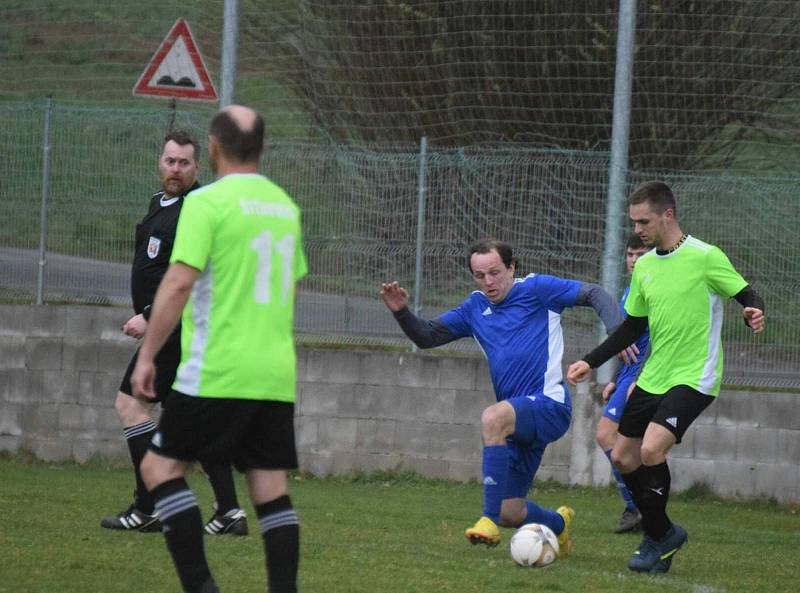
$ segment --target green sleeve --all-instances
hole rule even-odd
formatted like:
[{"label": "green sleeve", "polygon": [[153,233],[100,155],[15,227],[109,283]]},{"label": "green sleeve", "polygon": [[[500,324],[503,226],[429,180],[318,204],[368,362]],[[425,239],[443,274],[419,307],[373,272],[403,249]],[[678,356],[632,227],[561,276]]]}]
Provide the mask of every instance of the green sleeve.
[{"label": "green sleeve", "polygon": [[735,295],[748,285],[740,274],[736,271],[723,251],[714,246],[708,253],[706,257],[706,282],[710,289],[715,293],[729,298]]}]

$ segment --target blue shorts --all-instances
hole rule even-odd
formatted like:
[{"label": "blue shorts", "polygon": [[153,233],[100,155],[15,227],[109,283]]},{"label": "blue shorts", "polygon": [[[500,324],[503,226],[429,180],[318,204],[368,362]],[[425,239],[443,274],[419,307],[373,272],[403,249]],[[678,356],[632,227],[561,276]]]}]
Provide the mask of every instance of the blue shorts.
[{"label": "blue shorts", "polygon": [[616,423],[619,424],[621,418],[627,401],[627,393],[630,386],[636,380],[636,376],[630,375],[622,379],[616,386],[614,391],[607,402],[602,415]]},{"label": "blue shorts", "polygon": [[540,465],[546,446],[562,437],[568,429],[571,421],[571,405],[567,403],[563,404],[545,396],[522,396],[507,399],[514,409],[516,418],[515,431],[507,440],[509,455],[509,468],[505,498],[525,498],[532,484],[535,475]]}]

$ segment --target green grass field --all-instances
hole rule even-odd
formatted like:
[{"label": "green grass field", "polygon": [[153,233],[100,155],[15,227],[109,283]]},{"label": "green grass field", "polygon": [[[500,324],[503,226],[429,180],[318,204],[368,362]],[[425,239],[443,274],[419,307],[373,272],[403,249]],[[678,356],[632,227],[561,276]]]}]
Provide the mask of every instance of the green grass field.
[{"label": "green grass field", "polygon": [[[535,497],[546,505],[569,504],[577,509],[574,555],[545,569],[521,569],[511,561],[506,544],[512,532],[504,529],[504,544],[492,550],[468,545],[462,531],[478,516],[481,494],[479,485],[428,480],[402,473],[322,479],[299,476],[292,479],[292,496],[302,522],[301,592],[372,593],[523,591],[661,593],[797,592],[800,581],[800,518],[796,509],[765,502],[728,502],[689,493],[673,497],[670,513],[690,530],[690,542],[677,556],[670,574],[661,576],[630,574],[624,563],[640,539],[637,535],[615,535],[610,532],[621,510],[617,493],[609,489],[568,488],[547,484],[536,487]],[[118,533],[99,528],[100,516],[120,510],[127,503],[132,481],[127,468],[94,463],[84,466],[41,463],[6,457],[0,460],[0,506],[5,512],[0,528],[0,593],[69,593],[178,592],[178,580],[160,534]],[[251,534],[244,538],[209,538],[206,545],[210,563],[223,593],[264,591],[264,571],[260,538]],[[212,494],[201,474],[193,473],[188,480],[198,493],[204,517],[209,513]]]}]

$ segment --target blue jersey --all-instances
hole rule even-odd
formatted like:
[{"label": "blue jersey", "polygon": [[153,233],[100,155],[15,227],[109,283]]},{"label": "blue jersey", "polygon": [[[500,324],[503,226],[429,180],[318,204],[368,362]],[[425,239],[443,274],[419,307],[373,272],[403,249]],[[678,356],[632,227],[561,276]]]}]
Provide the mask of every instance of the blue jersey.
[{"label": "blue jersey", "polygon": [[[649,345],[649,327],[636,341],[635,343],[639,350],[638,361],[631,365],[623,365],[619,371],[615,382],[619,385],[623,383],[628,384],[638,376],[640,370],[644,363]],[[627,316],[624,306],[631,287],[627,286],[623,293],[620,303],[623,319]]]},{"label": "blue jersey", "polygon": [[569,403],[569,393],[564,383],[562,370],[563,336],[560,319],[564,308],[574,306],[581,286],[580,282],[547,275],[531,275],[524,278],[517,278],[503,301],[494,305],[481,291],[475,291],[460,306],[445,313],[437,318],[458,338],[473,336],[486,356],[497,401],[520,396],[532,396],[543,395],[561,403]]}]

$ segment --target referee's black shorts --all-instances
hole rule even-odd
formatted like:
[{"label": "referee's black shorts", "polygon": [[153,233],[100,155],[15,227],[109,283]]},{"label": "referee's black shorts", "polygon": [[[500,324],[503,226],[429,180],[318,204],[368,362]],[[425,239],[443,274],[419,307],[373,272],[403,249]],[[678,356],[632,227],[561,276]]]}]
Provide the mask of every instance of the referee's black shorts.
[{"label": "referee's black shorts", "polygon": [[232,463],[241,473],[251,469],[286,470],[296,469],[298,465],[295,443],[293,403],[264,400],[232,399],[191,396],[172,390],[164,405],[157,432],[150,445],[151,449],[163,456],[186,461],[202,460]]},{"label": "referee's black shorts", "polygon": [[[181,352],[180,329],[172,333],[154,359],[156,369],[155,388],[156,397],[152,401],[163,403],[171,390],[181,358]],[[120,392],[132,396],[131,377],[139,355],[138,347],[129,364],[119,387]]]},{"label": "referee's black shorts", "polygon": [[642,389],[637,385],[632,392],[627,402],[619,423],[618,433],[628,438],[643,438],[648,425],[652,422],[662,426],[674,434],[676,438],[676,443],[680,443],[684,434],[691,424],[716,398],[702,393],[686,385],[676,385],[663,394],[652,394]]}]

